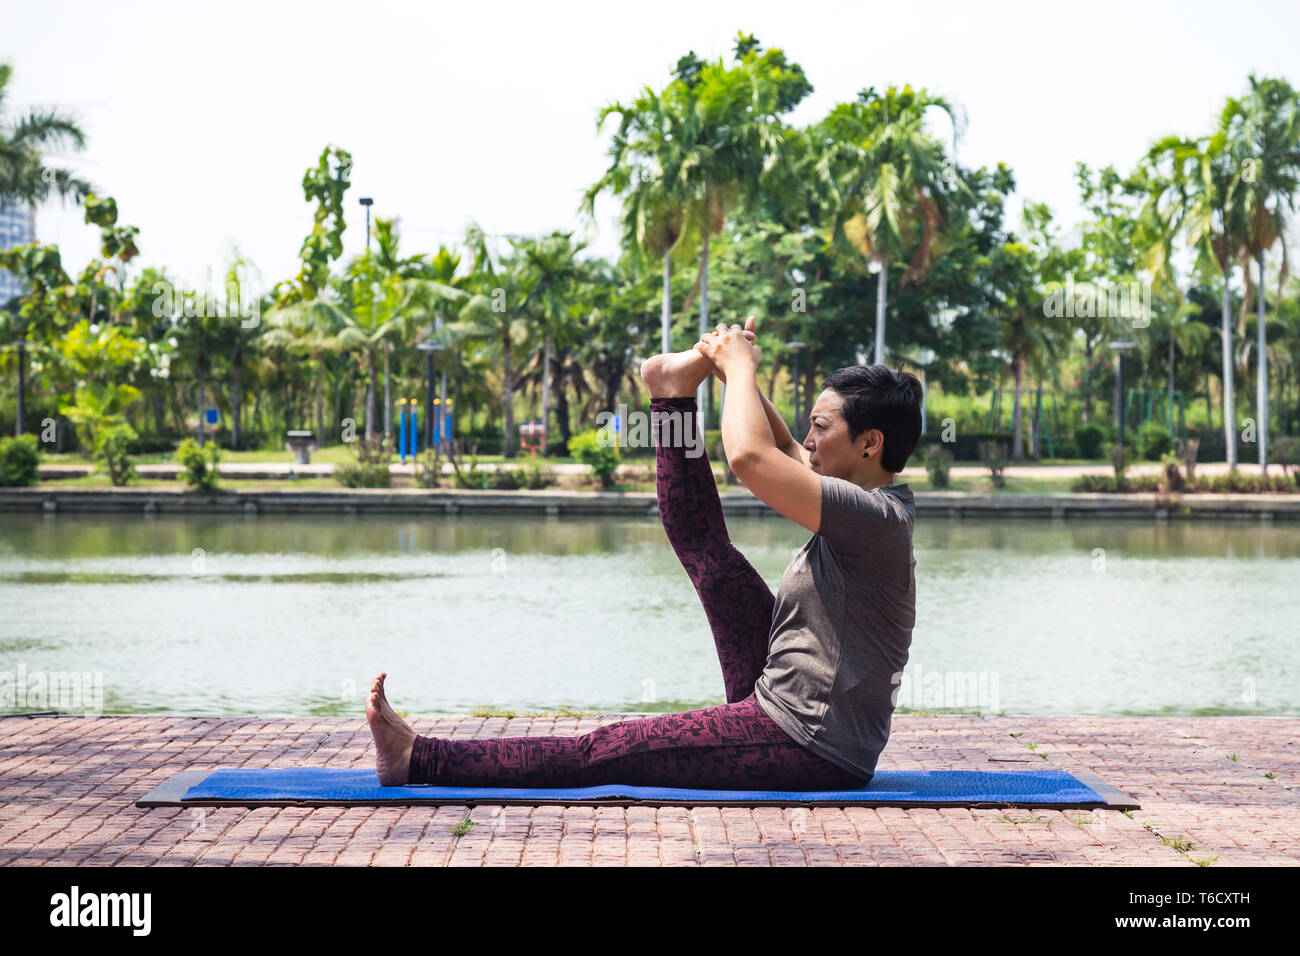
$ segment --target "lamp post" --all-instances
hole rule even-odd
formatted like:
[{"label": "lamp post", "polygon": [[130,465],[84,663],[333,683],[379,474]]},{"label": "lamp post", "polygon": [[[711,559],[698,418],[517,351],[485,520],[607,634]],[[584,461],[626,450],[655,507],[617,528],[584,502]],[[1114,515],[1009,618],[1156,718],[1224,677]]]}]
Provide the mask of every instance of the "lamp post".
[{"label": "lamp post", "polygon": [[366,209],[366,251],[369,252],[370,246],[370,210],[373,203],[373,198],[369,197],[361,197],[358,203]]},{"label": "lamp post", "polygon": [[793,354],[794,410],[794,438],[801,443],[801,424],[799,362],[799,351],[806,345],[802,341],[795,340],[785,343]]},{"label": "lamp post", "polygon": [[1115,403],[1117,430],[1117,445],[1121,450],[1124,446],[1125,404],[1123,369],[1123,353],[1134,346],[1134,342],[1123,340],[1109,342],[1108,347],[1116,352],[1117,358],[1116,399]]},{"label": "lamp post", "polygon": [[430,338],[416,345],[417,349],[426,352],[426,408],[425,431],[425,448],[433,447],[433,412],[434,408],[433,385],[434,368],[433,367],[434,353],[442,350],[444,346]]}]

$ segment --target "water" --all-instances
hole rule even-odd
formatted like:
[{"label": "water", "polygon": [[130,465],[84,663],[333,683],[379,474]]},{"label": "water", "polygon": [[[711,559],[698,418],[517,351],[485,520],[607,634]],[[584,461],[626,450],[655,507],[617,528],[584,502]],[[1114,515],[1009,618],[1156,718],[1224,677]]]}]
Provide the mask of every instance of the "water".
[{"label": "water", "polygon": [[[304,715],[358,715],[372,675],[385,669],[394,706],[421,715],[486,707],[515,710],[676,711],[724,702],[720,670],[703,611],[656,518],[464,516],[254,516],[0,515],[0,694],[0,711],[58,709],[67,712]],[[1065,714],[1299,714],[1300,526],[1251,522],[958,520],[921,517],[916,534],[918,621],[898,701],[900,710]],[[731,518],[731,537],[773,588],[808,532],[783,519]],[[34,690],[22,707],[16,685],[57,672],[85,674],[81,696],[44,706]]]}]

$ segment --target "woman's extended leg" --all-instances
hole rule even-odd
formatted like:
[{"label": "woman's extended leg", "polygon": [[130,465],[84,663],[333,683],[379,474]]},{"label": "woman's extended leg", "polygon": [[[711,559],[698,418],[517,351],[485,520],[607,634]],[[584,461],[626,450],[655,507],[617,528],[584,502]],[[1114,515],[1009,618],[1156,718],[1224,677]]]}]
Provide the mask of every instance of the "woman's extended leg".
[{"label": "woman's extended leg", "polygon": [[729,538],[715,479],[707,456],[695,440],[697,405],[693,395],[656,395],[652,384],[651,427],[656,450],[656,479],[660,517],[669,541],[700,596],[713,636],[722,669],[727,702],[737,702],[750,694],[766,662],[768,638],[775,598],[763,579]]},{"label": "woman's extended leg", "polygon": [[687,712],[618,721],[581,735],[454,739],[416,736],[409,763],[409,783],[445,786],[580,787],[611,783],[701,789],[766,789],[789,790],[854,789],[863,786],[863,780],[809,752],[767,717],[751,692],[743,701]]},{"label": "woman's extended leg", "polygon": [[365,708],[377,749],[377,775],[381,785],[430,784],[444,786],[569,787],[613,783],[707,789],[854,789],[864,785],[861,779],[805,749],[769,718],[752,693],[741,701],[687,712],[618,721],[581,735],[453,739],[419,736],[393,709],[385,697],[383,673],[374,680]]}]

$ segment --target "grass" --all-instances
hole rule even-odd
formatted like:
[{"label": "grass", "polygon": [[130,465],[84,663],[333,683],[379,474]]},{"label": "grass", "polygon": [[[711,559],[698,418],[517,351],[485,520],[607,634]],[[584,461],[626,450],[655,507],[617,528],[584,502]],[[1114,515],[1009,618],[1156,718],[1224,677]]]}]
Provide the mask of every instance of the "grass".
[{"label": "grass", "polygon": [[[1160,845],[1169,847],[1182,855],[1189,861],[1200,867],[1209,867],[1219,858],[1217,854],[1200,857],[1194,857],[1188,852],[1196,846],[1193,842],[1181,836],[1167,837],[1160,834],[1153,823],[1143,821],[1142,825],[1144,829],[1160,838]],[[1130,811],[1121,811],[1127,817],[1135,819]]]},{"label": "grass", "polygon": [[[944,491],[973,494],[993,494],[998,495],[1070,493],[1076,479],[1066,476],[1029,477],[1007,474],[1004,488],[994,488],[988,476],[952,477]],[[549,488],[560,490],[606,490],[617,492],[655,492],[653,460],[631,459],[624,462],[637,470],[607,490],[591,475],[563,475]],[[281,489],[336,490],[342,487],[332,476],[293,479],[221,479],[219,488],[228,490],[265,491]],[[107,488],[112,486],[102,468],[97,467],[90,476],[39,481],[36,487],[52,490],[60,488]],[[287,454],[280,452],[226,452],[222,462],[257,461],[287,463]],[[184,486],[174,479],[139,479],[129,487],[152,489],[173,489]],[[714,462],[714,471],[720,493],[746,492],[743,485],[726,483],[724,465]],[[349,453],[340,447],[312,457],[316,462],[335,463],[350,460]],[[926,475],[902,478],[916,492],[936,491]],[[91,463],[76,455],[49,455],[46,461],[51,464],[86,465]],[[135,464],[172,463],[166,455],[135,457]],[[413,488],[418,486],[412,477],[394,476],[391,488]],[[545,465],[574,463],[569,457],[544,459]],[[502,456],[480,456],[480,463],[505,461]],[[442,488],[452,488],[454,479],[449,473],[443,476]],[[521,465],[529,461],[528,456],[514,460]],[[1068,462],[1093,465],[1097,462]]]},{"label": "grass", "polygon": [[[342,487],[332,478],[313,477],[293,479],[221,479],[216,491],[255,491],[308,489],[336,490]],[[39,481],[35,487],[50,490],[69,488],[94,488],[107,489],[113,487],[106,473],[99,472],[83,477]],[[189,489],[181,479],[141,478],[124,487],[136,489],[173,491]]]},{"label": "grass", "polygon": [[1030,812],[1027,818],[1019,819],[1006,816],[1005,814],[995,818],[995,822],[1011,824],[1031,823],[1033,824],[1050,823],[1052,818],[1036,814]]},{"label": "grass", "polygon": [[560,708],[549,711],[540,711],[520,712],[509,709],[500,709],[489,707],[478,707],[468,711],[470,716],[490,718],[499,717],[510,719],[522,717],[597,717],[601,715],[602,711],[580,710],[568,708]]},{"label": "grass", "polygon": [[1008,475],[1005,479],[1005,487],[998,489],[993,487],[991,478],[985,477],[968,478],[960,477],[950,477],[948,488],[934,489],[928,477],[908,478],[906,482],[914,491],[928,491],[937,490],[989,494],[1024,494],[1066,492],[1071,491],[1075,479],[1071,477],[1019,477]]}]

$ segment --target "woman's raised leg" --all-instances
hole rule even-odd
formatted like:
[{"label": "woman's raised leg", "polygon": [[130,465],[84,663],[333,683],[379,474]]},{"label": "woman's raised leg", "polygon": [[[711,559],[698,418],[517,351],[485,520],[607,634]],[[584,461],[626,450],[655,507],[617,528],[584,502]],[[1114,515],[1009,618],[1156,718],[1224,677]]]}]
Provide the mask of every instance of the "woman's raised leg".
[{"label": "woman's raised leg", "polygon": [[710,625],[722,670],[727,702],[736,702],[748,697],[764,667],[775,599],[768,585],[729,538],[713,472],[696,431],[697,404],[692,390],[713,367],[708,358],[693,351],[656,358],[678,361],[675,378],[643,368],[643,375],[651,389],[652,436],[656,447],[656,479],[660,517],[670,543],[698,592]]}]

